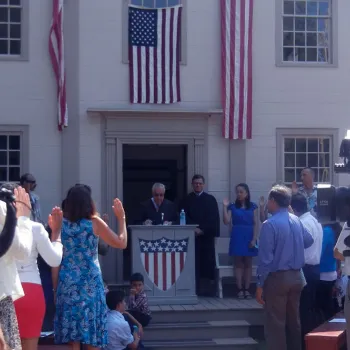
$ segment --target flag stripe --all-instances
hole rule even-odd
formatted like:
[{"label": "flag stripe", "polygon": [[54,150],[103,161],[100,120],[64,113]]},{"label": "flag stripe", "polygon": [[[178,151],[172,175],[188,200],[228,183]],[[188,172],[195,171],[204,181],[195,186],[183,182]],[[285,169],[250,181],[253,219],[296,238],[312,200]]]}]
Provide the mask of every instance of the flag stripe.
[{"label": "flag stripe", "polygon": [[250,139],[252,134],[252,40],[253,0],[221,0],[221,20],[222,24],[221,29],[222,51],[222,89],[223,121],[223,136],[228,139]]},{"label": "flag stripe", "polygon": [[49,52],[53,70],[55,75],[57,88],[57,107],[58,127],[60,131],[62,128],[68,126],[68,111],[66,97],[66,80],[65,73],[64,50],[63,20],[63,0],[53,0],[52,21],[49,34]]},{"label": "flag stripe", "polygon": [[173,285],[176,281],[176,267],[175,262],[176,264],[175,257],[176,255],[173,251],[171,254],[171,285]]},{"label": "flag stripe", "polygon": [[[177,6],[154,10],[148,10],[129,5],[129,47],[130,101],[133,103],[149,103],[166,104],[175,103],[180,101],[180,52],[179,41],[181,33],[181,20],[182,6]],[[154,35],[155,45],[153,42],[153,37],[147,33],[152,32],[155,28]],[[153,21],[152,13],[155,17]]]},{"label": "flag stripe", "polygon": [[150,253],[153,254],[154,268],[154,279],[153,279],[155,284],[158,286],[159,275],[158,274],[158,254],[156,253]]}]

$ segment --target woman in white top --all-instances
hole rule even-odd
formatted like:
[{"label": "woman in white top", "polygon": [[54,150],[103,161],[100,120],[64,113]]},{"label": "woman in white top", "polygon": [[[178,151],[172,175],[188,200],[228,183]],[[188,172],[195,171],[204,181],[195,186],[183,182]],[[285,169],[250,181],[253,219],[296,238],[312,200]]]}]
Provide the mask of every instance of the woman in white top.
[{"label": "woman in white top", "polygon": [[[30,200],[28,195],[23,188],[19,187],[14,192],[16,200],[17,218],[18,218],[16,232],[11,246],[5,255],[0,258],[0,327],[3,333],[3,338],[10,349],[21,350],[21,344],[18,330],[18,326],[13,301],[24,296],[24,294],[17,271],[16,264],[16,259],[25,259],[29,257],[32,245],[32,230],[30,218],[31,210]],[[7,209],[5,202],[0,202],[0,229],[2,230],[5,222]]]},{"label": "woman in white top", "polygon": [[[20,336],[23,350],[36,350],[38,346],[38,341],[41,331],[46,308],[44,295],[37,263],[38,253],[42,256],[46,263],[52,267],[56,267],[60,265],[62,257],[62,251],[63,247],[60,238],[60,228],[52,227],[52,216],[62,216],[61,210],[55,207],[49,217],[49,224],[52,230],[52,242],[50,241],[48,233],[42,224],[37,222],[32,222],[32,231],[33,241],[30,256],[25,259],[19,259],[17,262],[17,268],[24,292],[25,296],[14,303],[17,317]],[[13,191],[18,185],[9,183],[2,185],[2,188]]]}]

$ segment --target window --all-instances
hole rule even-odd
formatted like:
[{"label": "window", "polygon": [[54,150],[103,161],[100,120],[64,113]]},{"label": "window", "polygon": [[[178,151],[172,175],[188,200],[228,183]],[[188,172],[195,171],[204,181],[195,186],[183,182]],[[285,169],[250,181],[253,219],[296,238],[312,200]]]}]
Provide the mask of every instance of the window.
[{"label": "window", "polygon": [[186,33],[186,6],[187,0],[124,0],[123,23],[123,53],[122,51],[123,59],[123,63],[129,63],[128,56],[128,5],[130,4],[147,8],[163,8],[182,4],[183,8],[182,13],[182,17],[180,43],[180,59],[182,64],[186,64],[186,44],[187,40]]},{"label": "window", "polygon": [[277,129],[277,181],[290,185],[294,181],[301,182],[300,176],[301,170],[305,167],[311,167],[315,172],[315,183],[333,183],[338,180],[333,175],[334,156],[339,152],[338,147],[338,129],[313,129],[301,128],[299,129]]},{"label": "window", "polygon": [[278,13],[282,13],[280,27],[276,26],[276,38],[278,41],[277,50],[278,54],[277,61],[281,64],[306,64],[327,65],[334,64],[334,39],[335,39],[333,23],[335,22],[334,16],[335,7],[333,0],[276,0],[280,7]]},{"label": "window", "polygon": [[27,51],[26,45],[28,28],[27,29],[28,2],[20,0],[0,0],[0,59],[6,58],[9,59],[18,58],[22,58],[26,55]]},{"label": "window", "polygon": [[2,134],[0,131],[0,183],[7,182],[17,182],[20,180],[21,172],[21,136],[13,134],[14,135]]}]

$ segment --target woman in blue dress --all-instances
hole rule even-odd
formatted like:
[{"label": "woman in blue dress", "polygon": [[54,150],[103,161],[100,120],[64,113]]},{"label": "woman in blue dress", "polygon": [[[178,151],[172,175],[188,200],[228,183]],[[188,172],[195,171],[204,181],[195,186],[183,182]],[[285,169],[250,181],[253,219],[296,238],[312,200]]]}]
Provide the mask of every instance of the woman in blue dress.
[{"label": "woman in blue dress", "polygon": [[[252,257],[257,256],[258,250],[256,245],[258,234],[258,206],[250,200],[250,193],[248,185],[243,183],[241,183],[236,186],[236,195],[237,197],[235,203],[230,203],[228,199],[223,200],[223,217],[225,225],[232,223],[232,227],[229,251],[229,255],[234,257],[234,269],[237,287],[238,287],[238,298],[242,299],[245,298],[250,299],[251,297],[249,290],[251,282],[252,270]],[[243,279],[244,281],[244,290],[243,287]]]},{"label": "woman in blue dress", "polygon": [[[118,235],[112,231],[104,221],[98,217],[91,196],[91,189],[85,185],[76,185],[69,190],[65,203],[61,233],[63,248],[63,257],[58,276],[58,281],[53,281],[54,289],[56,293],[56,311],[54,324],[55,338],[55,343],[70,343],[73,350],[80,350],[80,344],[86,344],[88,350],[103,348],[108,344],[108,337],[106,325],[107,309],[103,282],[98,257],[98,242],[100,238],[112,247],[125,249],[127,242],[127,234],[125,222],[125,213],[121,202],[115,198],[113,205],[113,210],[119,224],[119,230]],[[57,276],[54,272],[52,276]]]}]

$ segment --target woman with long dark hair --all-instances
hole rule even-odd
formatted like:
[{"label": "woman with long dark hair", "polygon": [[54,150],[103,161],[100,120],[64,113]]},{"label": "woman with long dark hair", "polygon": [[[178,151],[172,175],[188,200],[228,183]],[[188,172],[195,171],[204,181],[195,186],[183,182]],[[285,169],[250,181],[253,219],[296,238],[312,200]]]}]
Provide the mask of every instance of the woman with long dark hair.
[{"label": "woman with long dark hair", "polygon": [[[245,183],[241,183],[236,186],[236,198],[235,203],[230,203],[228,199],[224,199],[223,204],[223,220],[226,225],[232,223],[231,240],[230,239],[229,255],[234,257],[234,269],[236,281],[238,289],[238,298],[242,299],[246,298],[250,299],[251,297],[249,290],[251,282],[252,270],[252,257],[257,256],[258,250],[256,245],[258,236],[258,208],[256,204],[251,202],[249,186]],[[243,279],[244,281],[244,290],[243,287]]]},{"label": "woman with long dark hair", "polygon": [[107,314],[107,309],[103,282],[98,257],[98,243],[99,237],[112,247],[125,249],[127,242],[127,238],[124,207],[118,198],[113,201],[113,210],[118,222],[118,234],[112,231],[104,221],[97,215],[94,203],[91,197],[91,189],[85,185],[78,184],[70,189],[65,200],[64,216],[61,233],[62,244],[64,248],[62,262],[58,276],[58,282],[54,281],[54,289],[57,284],[56,311],[54,326],[56,343],[70,343],[73,350],[79,350],[81,344],[86,344],[88,350],[95,350],[107,346],[107,330],[106,326]]}]

